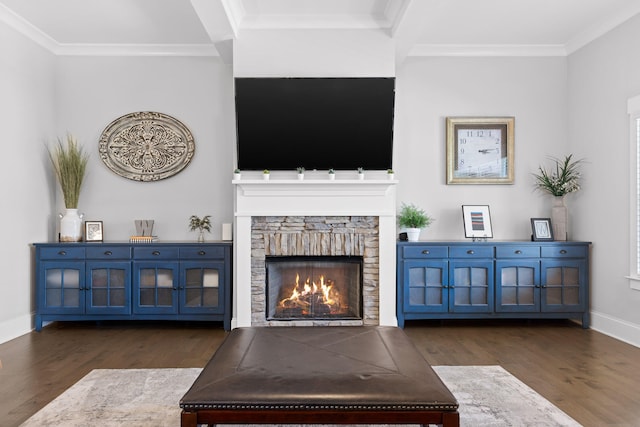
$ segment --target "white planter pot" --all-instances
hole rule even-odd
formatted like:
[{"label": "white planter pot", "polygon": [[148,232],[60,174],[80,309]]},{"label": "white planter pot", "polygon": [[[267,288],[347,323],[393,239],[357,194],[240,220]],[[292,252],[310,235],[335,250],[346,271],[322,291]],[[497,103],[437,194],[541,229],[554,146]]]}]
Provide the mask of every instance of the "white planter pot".
[{"label": "white planter pot", "polygon": [[408,241],[414,241],[412,242],[418,241],[420,236],[421,230],[420,228],[408,228],[404,231],[406,232],[408,237]]},{"label": "white planter pot", "polygon": [[60,219],[60,236],[59,238],[60,242],[77,242],[82,241],[82,219],[83,215],[78,215],[78,209],[66,209],[64,215],[59,213]]},{"label": "white planter pot", "polygon": [[270,174],[263,174],[263,180],[269,180],[270,176]]},{"label": "white planter pot", "polygon": [[304,180],[304,174],[299,174],[298,175],[297,174],[298,180]]}]

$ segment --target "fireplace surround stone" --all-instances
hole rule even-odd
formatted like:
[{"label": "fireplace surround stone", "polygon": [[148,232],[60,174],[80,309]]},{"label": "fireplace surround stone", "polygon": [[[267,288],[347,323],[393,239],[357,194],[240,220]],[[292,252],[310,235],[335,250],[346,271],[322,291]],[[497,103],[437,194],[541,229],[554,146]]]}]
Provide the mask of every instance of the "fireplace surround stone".
[{"label": "fireplace surround stone", "polygon": [[[370,216],[289,216],[263,217],[252,217],[251,254],[252,258],[251,269],[251,313],[253,326],[292,326],[363,325],[377,325],[379,321],[379,294],[378,290],[379,278],[379,234],[378,217]],[[266,320],[266,306],[265,295],[266,277],[265,262],[266,256],[359,256],[363,257],[363,320],[294,320],[290,321]]]}]

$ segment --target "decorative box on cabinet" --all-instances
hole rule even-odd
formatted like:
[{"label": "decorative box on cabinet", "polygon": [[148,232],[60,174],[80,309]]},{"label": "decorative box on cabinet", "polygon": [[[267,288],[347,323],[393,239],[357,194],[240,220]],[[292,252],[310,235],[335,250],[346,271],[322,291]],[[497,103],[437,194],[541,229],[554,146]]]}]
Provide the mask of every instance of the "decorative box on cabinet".
[{"label": "decorative box on cabinet", "polygon": [[191,243],[155,243],[34,243],[36,255],[36,330],[41,330],[43,321],[66,320],[170,320],[222,321],[226,330],[230,330],[231,312],[231,242]]},{"label": "decorative box on cabinet", "polygon": [[397,246],[397,315],[399,326],[403,327],[406,320],[426,319],[537,318],[571,318],[580,320],[584,328],[589,327],[588,300],[589,295],[588,276],[590,242],[399,242]]}]

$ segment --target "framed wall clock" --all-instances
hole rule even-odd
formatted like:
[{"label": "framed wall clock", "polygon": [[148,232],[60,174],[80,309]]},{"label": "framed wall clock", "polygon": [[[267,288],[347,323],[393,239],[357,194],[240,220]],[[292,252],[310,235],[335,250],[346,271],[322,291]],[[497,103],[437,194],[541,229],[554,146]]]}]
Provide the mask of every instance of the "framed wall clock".
[{"label": "framed wall clock", "polygon": [[447,166],[447,184],[514,184],[514,117],[447,117],[446,122]]}]

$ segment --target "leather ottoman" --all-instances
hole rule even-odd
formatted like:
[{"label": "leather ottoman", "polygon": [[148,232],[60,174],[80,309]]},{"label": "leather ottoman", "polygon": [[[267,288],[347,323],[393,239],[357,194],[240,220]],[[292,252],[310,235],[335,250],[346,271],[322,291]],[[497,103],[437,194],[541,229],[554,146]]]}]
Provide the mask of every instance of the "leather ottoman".
[{"label": "leather ottoman", "polygon": [[183,427],[193,427],[200,424],[440,424],[446,427],[459,425],[458,402],[401,329],[393,327],[364,327],[264,327],[235,329],[230,333],[180,402],[182,410],[181,421]]}]

